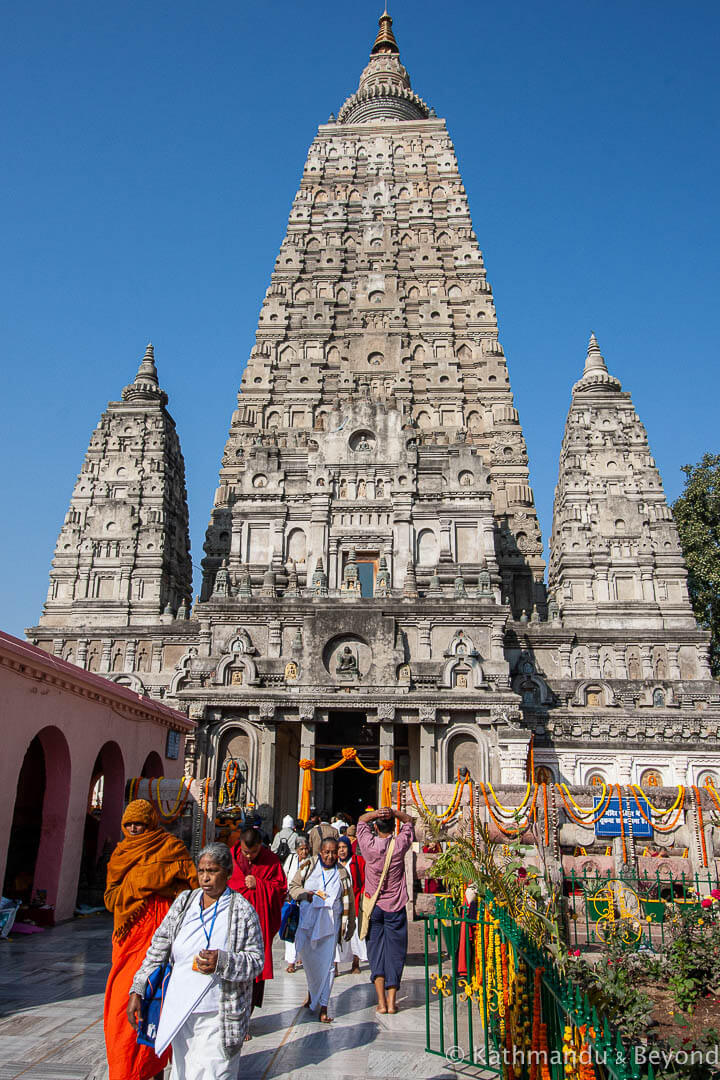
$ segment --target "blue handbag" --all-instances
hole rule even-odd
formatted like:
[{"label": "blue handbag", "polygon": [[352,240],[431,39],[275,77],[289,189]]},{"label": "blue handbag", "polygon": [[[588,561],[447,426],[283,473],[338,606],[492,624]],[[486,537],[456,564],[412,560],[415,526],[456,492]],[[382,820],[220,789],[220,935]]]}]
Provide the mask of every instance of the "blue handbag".
[{"label": "blue handbag", "polygon": [[[159,965],[149,975],[140,1007],[136,1037],[137,1044],[154,1048],[164,998],[173,968],[172,962],[169,960]],[[188,894],[182,909],[177,928],[181,925],[193,894],[192,889]]]},{"label": "blue handbag", "polygon": [[171,963],[167,962],[154,969],[148,978],[144,995],[140,1006],[136,1040],[137,1044],[154,1048],[163,1002],[173,967]]},{"label": "blue handbag", "polygon": [[299,905],[294,899],[288,899],[283,905],[281,913],[281,922],[279,934],[280,939],[290,943],[294,942],[299,921]]}]

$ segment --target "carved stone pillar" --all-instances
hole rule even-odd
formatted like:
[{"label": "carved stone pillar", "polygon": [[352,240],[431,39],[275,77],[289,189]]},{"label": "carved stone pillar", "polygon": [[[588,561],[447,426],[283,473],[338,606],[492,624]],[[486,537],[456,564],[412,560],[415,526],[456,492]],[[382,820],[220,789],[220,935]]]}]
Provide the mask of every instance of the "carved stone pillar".
[{"label": "carved stone pillar", "polygon": [[264,807],[263,819],[272,822],[275,784],[275,762],[277,729],[274,720],[274,707],[269,703],[261,707],[257,720],[260,725],[260,756],[256,786],[256,793],[258,804]]},{"label": "carved stone pillar", "polygon": [[620,646],[615,649],[615,656],[614,669],[616,678],[626,680],[628,677],[627,673],[626,652],[624,647]]},{"label": "carved stone pillar", "polygon": [[328,584],[330,589],[338,589],[340,585],[338,554],[338,539],[335,537],[330,537],[329,542]]},{"label": "carved stone pillar", "polygon": [[419,779],[422,784],[436,783],[436,761],[437,757],[436,746],[436,728],[434,724],[424,722],[420,727],[420,758]]},{"label": "carved stone pillar", "polygon": [[681,755],[673,754],[671,764],[672,774],[669,783],[673,785],[678,785],[688,786],[692,784],[692,779],[690,769],[690,761],[688,757]]},{"label": "carved stone pillar", "polygon": [[102,648],[100,664],[100,672],[110,672],[111,668],[112,652],[112,639],[102,639]]},{"label": "carved stone pillar", "polygon": [[591,645],[589,648],[589,677],[599,679],[601,675],[599,659],[599,647],[595,645]]},{"label": "carved stone pillar", "polygon": [[157,640],[152,642],[151,657],[151,668],[152,672],[157,673],[162,670],[163,652],[163,645],[161,640]]},{"label": "carved stone pillar", "polygon": [[79,639],[77,643],[76,663],[78,667],[86,668],[87,661],[88,641],[87,639]]},{"label": "carved stone pillar", "polygon": [[128,673],[135,671],[136,653],[138,643],[138,639],[129,639],[127,643],[125,656],[124,671]]},{"label": "carved stone pillar", "polygon": [[700,678],[707,679],[711,679],[712,677],[710,666],[710,651],[709,644],[698,645],[697,652],[697,661]]},{"label": "carved stone pillar", "polygon": [[452,520],[441,518],[439,523],[440,525],[440,545],[439,562],[441,563],[453,562],[451,546],[451,538]]},{"label": "carved stone pillar", "polygon": [[241,520],[234,520],[232,533],[230,554],[228,562],[231,570],[238,570],[243,561],[243,529]]},{"label": "carved stone pillar", "polygon": [[654,675],[652,652],[651,648],[648,646],[641,647],[642,677],[645,679],[653,679]]},{"label": "carved stone pillar", "polygon": [[394,750],[394,725],[392,722],[382,721],[379,726],[379,753],[380,759],[389,760],[393,760]]},{"label": "carved stone pillar", "polygon": [[668,668],[668,678],[671,680],[679,680],[681,677],[679,662],[679,648],[677,645],[667,644]]},{"label": "carved stone pillar", "polygon": [[596,574],[597,602],[602,602],[610,600],[609,591],[608,569],[597,569]]},{"label": "carved stone pillar", "polygon": [[654,575],[652,570],[643,570],[641,573],[641,578],[642,598],[647,601],[654,602],[655,600],[655,594]]},{"label": "carved stone pillar", "polygon": [[494,662],[505,661],[503,627],[498,623],[492,623],[490,630],[490,659]]},{"label": "carved stone pillar", "polygon": [[498,730],[498,744],[500,768],[500,782],[510,784],[523,784],[526,780],[527,765],[530,739],[530,732],[514,726],[502,727]]},{"label": "carved stone pillar", "polygon": [[202,657],[209,657],[211,646],[211,625],[209,620],[201,620],[199,635],[199,655]]},{"label": "carved stone pillar", "polygon": [[412,519],[412,501],[411,496],[397,493],[394,497],[393,532],[393,543],[392,562],[388,564],[392,567],[392,582],[395,587],[400,587],[404,582],[408,562],[414,559],[414,533]]},{"label": "carved stone pillar", "polygon": [[[316,723],[314,719],[314,710],[309,710],[304,712],[301,710],[300,717],[301,721],[300,728],[300,760],[305,759],[314,760],[316,739]],[[300,803],[302,793],[303,771],[304,770],[300,769],[298,792],[298,807]]]},{"label": "carved stone pillar", "polygon": [[431,659],[431,625],[429,621],[421,621],[418,625],[418,649],[417,660],[423,660]]},{"label": "carved stone pillar", "polygon": [[277,620],[273,620],[268,627],[268,658],[280,658],[282,650],[282,624]]},{"label": "carved stone pillar", "polygon": [[569,643],[564,643],[560,645],[558,650],[560,663],[560,674],[561,678],[566,679],[572,678],[572,671],[570,662],[572,650],[572,645]]}]

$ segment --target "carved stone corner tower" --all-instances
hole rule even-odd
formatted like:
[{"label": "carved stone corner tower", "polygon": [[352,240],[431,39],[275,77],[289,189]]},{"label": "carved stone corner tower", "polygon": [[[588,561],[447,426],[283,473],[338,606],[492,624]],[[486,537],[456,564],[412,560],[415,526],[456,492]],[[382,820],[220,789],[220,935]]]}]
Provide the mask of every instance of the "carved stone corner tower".
[{"label": "carved stone corner tower", "polygon": [[53,651],[91,670],[109,672],[150,669],[150,642],[137,642],[132,628],[156,628],[188,615],[192,584],[184,463],[174,421],[167,410],[168,397],[159,385],[152,344],[148,346],[134,381],[123,389],[121,400],[109,404],[93,433],[55,549],[47,598],[38,626],[27,631],[30,636],[42,641],[51,629]]}]

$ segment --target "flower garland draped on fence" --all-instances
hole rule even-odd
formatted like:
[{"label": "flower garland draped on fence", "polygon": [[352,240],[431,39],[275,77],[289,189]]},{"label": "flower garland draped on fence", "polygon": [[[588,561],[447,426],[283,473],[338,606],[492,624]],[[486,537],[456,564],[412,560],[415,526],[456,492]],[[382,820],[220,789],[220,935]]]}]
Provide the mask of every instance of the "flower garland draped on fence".
[{"label": "flower garland draped on fence", "polygon": [[[528,781],[523,798],[516,807],[505,806],[499,800],[491,783],[478,782],[476,786],[481,795],[491,821],[502,835],[517,840],[538,818],[537,797],[542,793],[544,843],[549,846],[551,827],[548,793],[551,788],[559,793],[567,817],[581,827],[594,828],[609,811],[618,814],[623,861],[628,861],[628,823],[631,795],[641,816],[657,833],[670,833],[677,828],[686,803],[686,788],[680,784],[675,801],[665,809],[655,807],[639,785],[602,784],[590,807],[582,807],[573,797],[567,783],[551,784]],[[459,770],[450,802],[444,811],[437,809],[437,821],[446,826],[461,812],[464,788],[468,786],[470,793],[468,805],[471,824],[479,808],[474,801],[469,773],[461,776]],[[705,835],[706,822],[702,806],[701,790],[693,785],[696,831],[699,857],[704,867],[708,865],[708,853]],[[420,812],[431,813],[418,782],[409,781],[407,787],[413,802]],[[720,797],[709,779],[703,786],[716,810],[720,812]],[[614,799],[618,807],[611,806]]]},{"label": "flower garland draped on fence", "polygon": [[380,807],[391,807],[394,762],[387,760],[380,760],[378,768],[372,768],[364,765],[357,755],[357,750],[351,747],[342,749],[340,760],[326,767],[317,767],[314,759],[301,759],[299,765],[303,772],[299,816],[304,822],[308,820],[311,808],[312,772],[331,772],[345,764],[353,761],[368,774],[377,775],[382,773],[380,797]]}]

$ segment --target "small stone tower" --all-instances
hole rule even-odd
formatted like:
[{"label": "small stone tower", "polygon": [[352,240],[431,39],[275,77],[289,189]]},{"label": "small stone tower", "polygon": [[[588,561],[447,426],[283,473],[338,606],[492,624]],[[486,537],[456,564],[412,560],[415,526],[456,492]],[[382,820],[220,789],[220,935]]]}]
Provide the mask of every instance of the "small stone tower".
[{"label": "small stone tower", "polygon": [[[192,582],[184,462],[174,421],[167,410],[168,397],[159,385],[152,344],[148,345],[134,381],[123,389],[121,401],[110,403],[93,433],[55,549],[50,576],[50,589],[38,627],[72,628],[113,627],[159,624],[189,610]],[[106,671],[115,669],[112,658],[101,656],[89,668]],[[82,664],[76,644],[70,644],[71,658]]]},{"label": "small stone tower", "polygon": [[574,385],[561,453],[555,501],[549,573],[549,584],[566,626],[620,626],[626,633],[632,625],[643,630],[675,628],[696,629],[687,591],[686,574],[676,528],[648,442],[647,433],[634,408],[630,394],[622,391],[620,381],[609,373],[594,334],[590,338],[583,377]]}]

